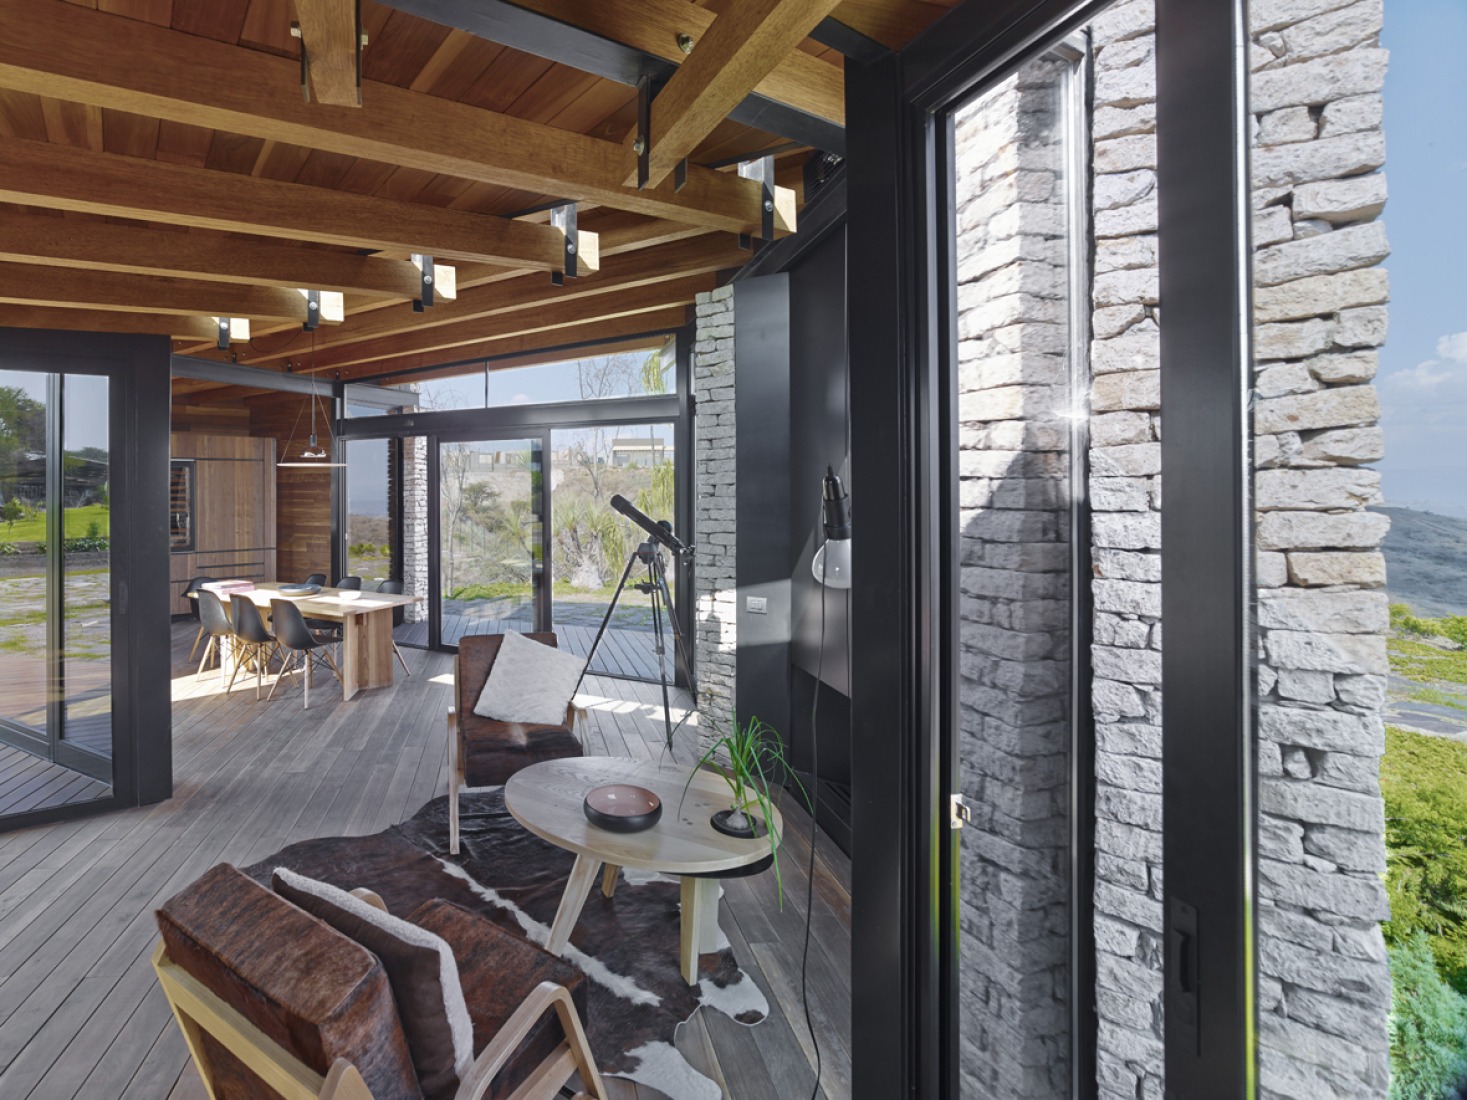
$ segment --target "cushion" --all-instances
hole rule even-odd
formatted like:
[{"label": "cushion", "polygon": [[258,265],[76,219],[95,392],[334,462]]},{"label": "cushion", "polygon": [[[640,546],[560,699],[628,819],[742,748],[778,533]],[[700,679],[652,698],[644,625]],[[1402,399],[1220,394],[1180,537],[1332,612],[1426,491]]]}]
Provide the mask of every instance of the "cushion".
[{"label": "cushion", "polygon": [[[346,1059],[358,1069],[375,1097],[417,1097],[421,1095],[386,973],[369,951],[271,892],[229,864],[220,863],[168,901],[157,911],[157,922],[170,959],[315,1072],[325,1075],[336,1058]],[[213,1039],[205,1037],[204,1044],[218,1100],[277,1100],[279,1096]]]},{"label": "cushion", "polygon": [[479,716],[511,723],[536,724],[563,724],[565,715],[586,666],[585,659],[536,642],[517,633],[507,632],[473,711]]},{"label": "cushion", "polygon": [[302,876],[282,867],[273,871],[272,886],[276,892],[366,948],[379,958],[387,974],[422,1093],[426,1100],[451,1100],[473,1059],[473,1033],[453,952],[441,937],[385,912],[332,885]]},{"label": "cushion", "polygon": [[493,722],[475,717],[475,726],[460,726],[460,753],[464,764],[465,782],[468,787],[485,787],[502,785],[518,771],[545,760],[579,757],[582,753],[582,746],[575,736],[561,724],[553,726]]},{"label": "cushion", "polygon": [[[529,941],[450,901],[436,899],[424,903],[408,915],[413,922],[440,935],[455,951],[472,1021],[476,1051],[484,1049],[533,990],[543,981],[549,980],[568,988],[584,1025],[586,1021],[587,979],[580,970]],[[495,1100],[510,1096],[545,1058],[553,1053],[565,1036],[554,1012],[541,1016],[498,1074],[485,1097]]]}]

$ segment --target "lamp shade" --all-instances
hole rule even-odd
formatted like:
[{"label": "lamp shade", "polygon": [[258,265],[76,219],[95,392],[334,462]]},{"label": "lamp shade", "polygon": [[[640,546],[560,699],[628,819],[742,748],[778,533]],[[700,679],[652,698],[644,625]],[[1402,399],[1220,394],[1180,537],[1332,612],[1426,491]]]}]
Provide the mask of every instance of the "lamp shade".
[{"label": "lamp shade", "polygon": [[851,588],[851,539],[828,539],[816,552],[812,560],[812,573],[816,580],[831,588],[846,589]]}]

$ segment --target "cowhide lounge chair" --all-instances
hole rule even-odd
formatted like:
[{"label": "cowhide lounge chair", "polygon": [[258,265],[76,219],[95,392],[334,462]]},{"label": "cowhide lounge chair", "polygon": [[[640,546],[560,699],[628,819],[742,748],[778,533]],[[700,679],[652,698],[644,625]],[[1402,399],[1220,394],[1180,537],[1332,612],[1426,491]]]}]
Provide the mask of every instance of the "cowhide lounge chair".
[{"label": "cowhide lounge chair", "polygon": [[[221,863],[158,910],[161,938],[152,963],[212,1100],[257,1100],[265,1096],[296,1100],[424,1100],[417,1069],[424,1034],[421,1018],[411,1046],[400,1005],[421,1003],[396,993],[380,959],[364,946],[229,865]],[[449,902],[432,899],[409,914],[410,922],[443,938],[453,950],[472,1027],[474,1056],[470,1069],[438,1084],[435,1096],[463,1100],[551,1100],[577,1072],[584,1089],[576,1100],[605,1100],[606,1094],[580,1022],[585,1003],[584,975],[534,945]],[[372,892],[358,889],[356,897],[384,909]],[[444,1037],[430,1033],[428,1041],[443,1045]]]},{"label": "cowhide lounge chair", "polygon": [[[572,731],[585,715],[572,701],[567,709],[564,725],[535,725],[505,722],[476,715],[474,709],[498,655],[504,635],[490,634],[462,636],[454,666],[455,704],[447,714],[449,781],[450,853],[459,854],[460,793],[464,787],[488,787],[502,785],[517,771],[541,761],[583,755],[581,743]],[[551,647],[558,646],[555,633],[528,633],[524,637]]]}]

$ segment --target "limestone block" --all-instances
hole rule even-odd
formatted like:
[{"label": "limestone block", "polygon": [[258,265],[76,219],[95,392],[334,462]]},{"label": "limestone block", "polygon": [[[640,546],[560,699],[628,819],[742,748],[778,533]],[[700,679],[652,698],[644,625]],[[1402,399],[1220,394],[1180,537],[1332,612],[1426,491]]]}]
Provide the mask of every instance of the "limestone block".
[{"label": "limestone block", "polygon": [[1334,227],[1331,223],[1322,219],[1307,219],[1299,218],[1293,221],[1293,238],[1299,240],[1321,235],[1332,231]]},{"label": "limestone block", "polygon": [[[1136,552],[1103,548],[1093,550],[1093,567],[1095,576],[1113,579],[1159,582],[1161,578],[1161,563],[1159,554]],[[1139,644],[1145,645],[1144,637]]]},{"label": "limestone block", "polygon": [[1295,218],[1315,218],[1337,223],[1363,221],[1378,216],[1384,208],[1387,198],[1386,177],[1377,171],[1368,174],[1341,179],[1304,183],[1294,189],[1293,210]]},{"label": "limestone block", "polygon": [[[1096,243],[1095,272],[1103,273],[1132,268],[1156,268],[1157,238],[1152,236],[1129,238],[1107,239]],[[1097,295],[1097,305],[1113,305],[1117,303],[1108,298],[1104,299]],[[1141,299],[1129,297],[1122,300],[1126,302]],[[1154,288],[1150,289],[1154,298]]]},{"label": "limestone block", "polygon": [[1315,775],[1317,781],[1327,785],[1378,796],[1380,792],[1380,762],[1374,757],[1363,757],[1350,754],[1323,753],[1318,755],[1318,768]]},{"label": "limestone block", "polygon": [[1337,56],[1314,59],[1254,74],[1250,84],[1250,109],[1260,114],[1295,105],[1322,105],[1348,97],[1377,93],[1383,88],[1389,52],[1376,48],[1362,48]]},{"label": "limestone block", "polygon": [[[1115,580],[1098,579],[1092,584],[1096,610],[1116,613],[1140,615],[1156,618],[1160,616],[1161,608],[1160,585],[1147,583]],[[1342,671],[1379,671],[1375,666],[1360,669],[1348,668]]]},{"label": "limestone block", "polygon": [[1092,122],[1093,137],[1098,140],[1141,134],[1155,134],[1156,108],[1154,101],[1132,107],[1098,106],[1094,112]]},{"label": "limestone block", "polygon": [[[1303,822],[1331,825],[1358,831],[1384,833],[1384,807],[1381,798],[1346,790],[1322,786],[1309,780],[1268,779],[1259,780],[1259,803],[1264,812]],[[1321,895],[1313,905],[1298,901],[1290,902],[1306,908],[1340,912]],[[1289,900],[1284,895],[1274,894],[1276,900]],[[1368,912],[1347,914],[1368,917]]]},{"label": "limestone block", "polygon": [[[1105,882],[1096,882],[1095,905],[1098,912],[1120,919],[1147,931],[1160,934],[1162,930],[1162,903],[1158,899]],[[1101,1047],[1123,1055],[1124,1046],[1114,1040],[1108,1041],[1102,1034]],[[1160,974],[1156,977],[1160,991]],[[1157,1051],[1158,1062],[1161,1054]]]},{"label": "limestone block", "polygon": [[1093,447],[1090,452],[1092,474],[1098,477],[1131,477],[1160,474],[1161,470],[1161,443],[1146,442],[1126,445]]},{"label": "limestone block", "polygon": [[1249,7],[1250,31],[1255,34],[1273,30],[1279,30],[1322,14],[1348,6],[1353,0],[1258,0]]},{"label": "limestone block", "polygon": [[1254,212],[1253,221],[1253,242],[1255,249],[1293,239],[1293,225],[1289,210],[1279,206],[1267,206]]},{"label": "limestone block", "polygon": [[1120,335],[1147,317],[1146,307],[1138,303],[1131,303],[1117,306],[1103,307],[1095,310],[1092,316],[1092,333],[1097,340],[1106,340]]},{"label": "limestone block", "polygon": [[1303,586],[1320,587],[1351,584],[1374,587],[1385,584],[1386,572],[1384,555],[1377,553],[1347,552],[1296,552],[1288,554],[1289,577],[1292,583]]},{"label": "limestone block", "polygon": [[1155,134],[1135,134],[1127,136],[1096,141],[1094,147],[1094,170],[1101,174],[1129,172],[1138,169],[1155,169],[1157,162]]},{"label": "limestone block", "polygon": [[1308,277],[1279,284],[1257,287],[1254,297],[1254,317],[1256,322],[1272,322],[1314,317],[1362,306],[1373,306],[1386,302],[1389,297],[1389,279],[1386,271],[1375,266],[1334,274]]},{"label": "limestone block", "polygon": [[[1384,920],[1390,917],[1383,884],[1377,878],[1360,878],[1343,874],[1321,874],[1307,868],[1264,858],[1258,861],[1258,874],[1261,891],[1279,902],[1343,917],[1365,920]],[[1262,785],[1265,792],[1277,781],[1269,780]],[[1342,796],[1350,792],[1332,791],[1331,795]],[[1379,828],[1384,829],[1383,817]]]},{"label": "limestone block", "polygon": [[1335,136],[1341,134],[1380,130],[1383,126],[1383,97],[1378,93],[1344,98],[1326,105],[1321,118],[1321,136]]},{"label": "limestone block", "polygon": [[1269,632],[1265,640],[1265,649],[1268,661],[1276,668],[1328,671],[1346,674],[1369,674],[1384,675],[1388,672],[1385,638],[1377,635],[1363,635],[1310,633],[1277,630]]},{"label": "limestone block", "polygon": [[1255,255],[1254,272],[1255,284],[1260,287],[1274,286],[1295,280],[1369,267],[1380,262],[1390,254],[1384,226],[1377,222],[1343,228],[1312,238],[1287,242],[1261,250]]},{"label": "limestone block", "polygon": [[1314,376],[1324,383],[1345,384],[1368,382],[1374,378],[1378,370],[1379,354],[1374,349],[1340,354],[1329,354],[1312,359],[1306,364]]},{"label": "limestone block", "polygon": [[1364,591],[1342,592],[1290,591],[1266,594],[1260,597],[1256,611],[1258,624],[1262,629],[1330,633],[1347,633],[1369,634],[1384,633],[1388,628],[1388,598],[1385,593]]},{"label": "limestone block", "polygon": [[1092,508],[1098,512],[1145,512],[1150,506],[1148,483],[1144,480],[1131,478],[1094,478],[1090,484]]},{"label": "limestone block", "polygon": [[1124,411],[1097,415],[1089,420],[1091,445],[1099,447],[1105,447],[1123,444],[1149,442],[1151,438],[1151,426],[1149,414],[1141,412]]},{"label": "limestone block", "polygon": [[1385,145],[1383,136],[1377,132],[1318,139],[1314,141],[1259,148],[1252,159],[1252,176],[1254,186],[1280,186],[1356,175],[1376,170],[1385,163]]},{"label": "limestone block", "polygon": [[1097,68],[1095,79],[1095,105],[1099,106],[1127,108],[1154,101],[1156,97],[1156,76],[1154,66],[1144,64],[1121,68]]},{"label": "limestone block", "polygon": [[1384,1007],[1363,1005],[1323,995],[1311,990],[1301,988],[1290,991],[1289,998],[1289,1018],[1372,1050],[1386,1049],[1389,1042]]},{"label": "limestone block", "polygon": [[1313,318],[1303,321],[1258,325],[1254,328],[1254,357],[1260,361],[1304,358],[1326,350],[1333,345],[1336,322],[1332,319]]},{"label": "limestone block", "polygon": [[1277,818],[1264,814],[1259,816],[1258,827],[1258,850],[1261,857],[1287,862],[1302,862],[1305,853],[1303,845],[1305,829],[1302,824]]},{"label": "limestone block", "polygon": [[1279,670],[1276,683],[1278,692],[1282,699],[1321,704],[1329,704],[1335,699],[1334,678],[1332,674],[1325,672],[1293,670]]},{"label": "limestone block", "polygon": [[1092,27],[1096,47],[1103,47],[1108,44],[1134,38],[1143,35],[1152,35],[1154,26],[1154,8],[1150,0],[1126,0],[1107,9],[1096,18]]},{"label": "limestone block", "polygon": [[[1373,549],[1379,546],[1390,526],[1390,518],[1380,513],[1365,511],[1330,513],[1315,511],[1272,511],[1262,515],[1257,525],[1258,546],[1271,550],[1328,549]],[[1301,558],[1309,555],[1290,555]]]},{"label": "limestone block", "polygon": [[[1254,391],[1260,398],[1271,398],[1291,394],[1307,393],[1320,389],[1321,385],[1303,364],[1287,362],[1270,364],[1258,372],[1254,384]],[[1261,431],[1255,420],[1255,433]]]},{"label": "limestone block", "polygon": [[1259,128],[1256,138],[1257,144],[1272,145],[1311,140],[1317,136],[1318,124],[1306,106],[1294,106],[1263,114],[1259,119]]},{"label": "limestone block", "polygon": [[1285,509],[1324,510],[1350,509],[1381,503],[1379,474],[1369,470],[1320,468],[1305,470],[1283,469],[1260,471],[1255,480],[1255,506],[1262,511]]},{"label": "limestone block", "polygon": [[1152,195],[1155,190],[1156,178],[1154,170],[1145,169],[1128,172],[1097,175],[1094,182],[1092,197],[1093,207],[1098,211],[1133,205]]},{"label": "limestone block", "polygon": [[1280,588],[1287,583],[1287,564],[1285,555],[1280,553],[1258,552],[1255,557],[1255,580],[1260,589]]},{"label": "limestone block", "polygon": [[1310,826],[1305,830],[1304,849],[1349,870],[1380,873],[1386,870],[1386,854],[1384,841],[1380,835],[1320,824]]},{"label": "limestone block", "polygon": [[[1143,371],[1159,369],[1159,329],[1154,321],[1147,319],[1134,325],[1122,335],[1106,340],[1097,340],[1092,346],[1091,365],[1093,374],[1102,375],[1125,371]],[[1142,274],[1137,271],[1125,274]]]},{"label": "limestone block", "polygon": [[1324,431],[1310,437],[1302,446],[1301,457],[1307,462],[1330,462],[1345,465],[1363,464],[1378,461],[1385,456],[1384,432],[1380,427],[1366,427]]},{"label": "limestone block", "polygon": [[1348,348],[1366,348],[1379,347],[1386,342],[1388,323],[1388,309],[1384,306],[1369,306],[1342,311],[1338,316],[1334,339],[1338,346]]},{"label": "limestone block", "polygon": [[1134,410],[1160,409],[1160,385],[1159,370],[1136,370],[1098,376],[1093,382],[1091,394],[1091,407],[1093,412],[1103,412],[1127,409]]},{"label": "limestone block", "polygon": [[1147,511],[1135,513],[1118,512],[1094,516],[1093,524],[1093,538],[1096,546],[1128,550],[1144,550],[1159,549],[1161,541],[1161,513]]},{"label": "limestone block", "polygon": [[1383,20],[1383,0],[1359,0],[1350,6],[1317,16],[1281,30],[1287,57],[1292,61],[1336,55],[1349,56],[1345,53],[1361,46],[1377,44]]},{"label": "limestone block", "polygon": [[1097,238],[1117,237],[1158,232],[1158,210],[1156,198],[1153,194],[1134,204],[1114,209],[1098,209],[1094,217],[1094,231]]},{"label": "limestone block", "polygon": [[1255,431],[1262,433],[1316,430],[1365,424],[1377,421],[1380,416],[1380,404],[1373,385],[1324,388],[1314,392],[1261,400],[1256,403],[1254,414]]}]

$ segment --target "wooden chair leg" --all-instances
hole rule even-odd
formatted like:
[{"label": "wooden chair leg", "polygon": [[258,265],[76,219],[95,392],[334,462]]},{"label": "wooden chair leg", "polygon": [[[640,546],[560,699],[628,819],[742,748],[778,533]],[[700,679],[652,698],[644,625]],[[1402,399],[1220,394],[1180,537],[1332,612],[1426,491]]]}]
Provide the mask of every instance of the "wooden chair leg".
[{"label": "wooden chair leg", "polygon": [[197,676],[201,677],[206,666],[210,655],[216,648],[216,639],[211,635],[205,648],[198,667]]},{"label": "wooden chair leg", "polygon": [[604,866],[602,885],[603,896],[607,898],[613,898],[621,867],[608,863]]},{"label": "wooden chair leg", "polygon": [[200,643],[205,637],[206,628],[201,624],[198,631],[190,653],[189,661],[192,663],[194,656],[198,649]]},{"label": "wooden chair leg", "polygon": [[458,856],[460,849],[460,809],[459,805],[460,765],[458,758],[457,732],[450,720],[447,751],[449,776],[448,780],[449,816],[449,842],[450,854]]},{"label": "wooden chair leg", "polygon": [[395,641],[393,641],[393,648],[396,658],[401,665],[407,677],[411,678],[411,672]]}]

